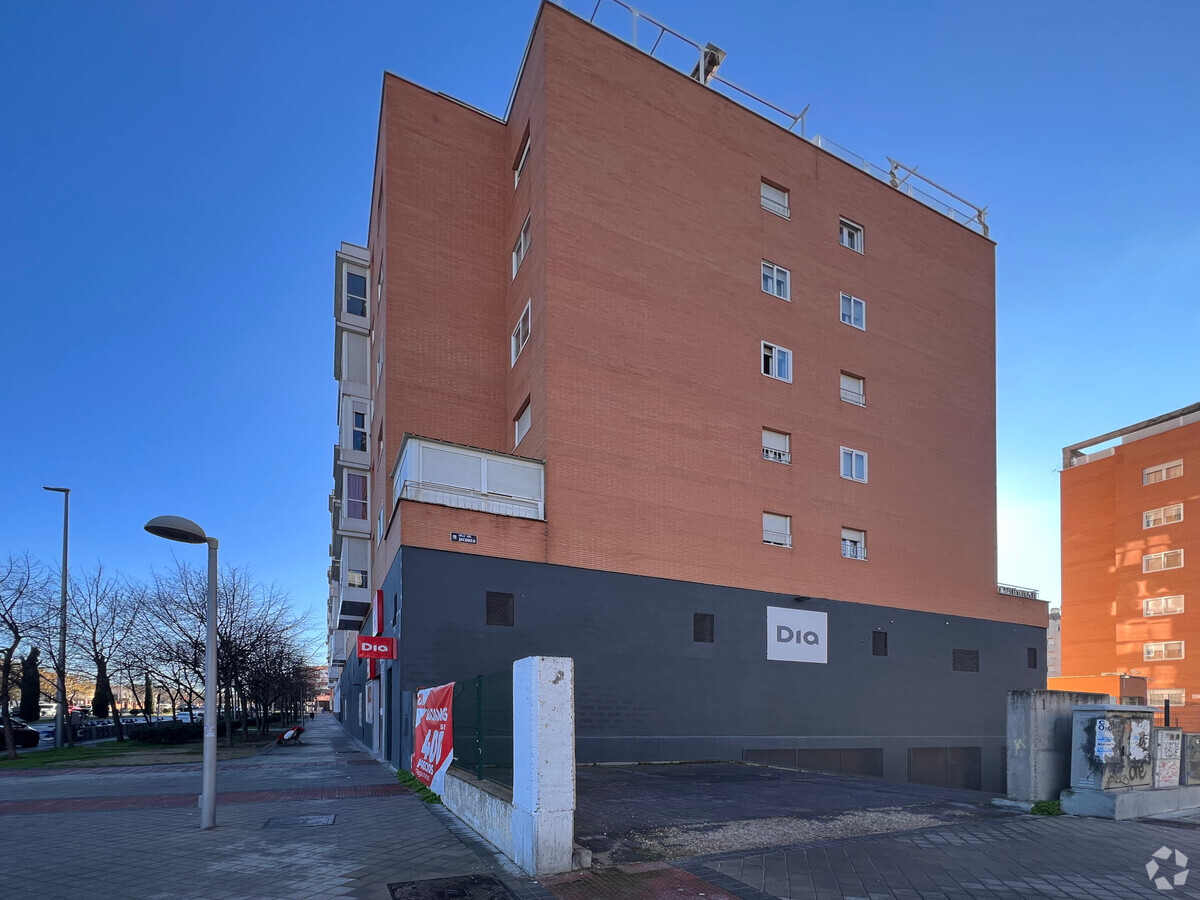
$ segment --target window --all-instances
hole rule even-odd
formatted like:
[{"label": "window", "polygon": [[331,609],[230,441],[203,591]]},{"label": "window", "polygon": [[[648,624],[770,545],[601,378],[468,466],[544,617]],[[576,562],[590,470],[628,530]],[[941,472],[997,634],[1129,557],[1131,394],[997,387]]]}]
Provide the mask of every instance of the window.
[{"label": "window", "polygon": [[789,192],[785,189],[780,188],[763,181],[760,190],[761,204],[763,208],[784,218],[790,218]]},{"label": "window", "polygon": [[865,330],[865,301],[842,292],[841,297],[841,322],[861,330]]},{"label": "window", "polygon": [[381,347],[377,357],[377,362],[375,374],[375,386],[378,387],[380,380],[383,366],[382,351]]},{"label": "window", "polygon": [[1177,460],[1169,463],[1143,469],[1143,486],[1182,476],[1183,472],[1183,460]]},{"label": "window", "polygon": [[865,379],[842,371],[840,378],[840,389],[842,401],[865,407]]},{"label": "window", "polygon": [[1182,688],[1173,688],[1169,689],[1149,689],[1147,692],[1147,701],[1149,705],[1161,708],[1164,704],[1164,701],[1169,701],[1172,708],[1181,707],[1185,705],[1185,690]]},{"label": "window", "polygon": [[382,304],[382,290],[384,283],[384,271],[385,267],[382,261],[380,262],[377,286],[377,312]]},{"label": "window", "polygon": [[366,317],[367,278],[360,274],[346,272],[346,297],[345,306],[348,314],[362,317]]},{"label": "window", "polygon": [[866,545],[866,535],[865,531],[842,527],[841,554],[843,558],[862,560],[867,560]]},{"label": "window", "polygon": [[842,218],[839,221],[839,242],[842,246],[853,250],[859,253],[863,253],[863,230],[861,226],[846,219]]},{"label": "window", "polygon": [[1148,617],[1184,613],[1184,595],[1172,595],[1153,598],[1144,598],[1143,603],[1143,616]]},{"label": "window", "polygon": [[769,377],[790,383],[792,379],[791,372],[791,351],[762,341],[762,373]]},{"label": "window", "polygon": [[1038,669],[1038,648],[1034,647],[1029,647],[1027,650],[1027,668],[1034,669]]},{"label": "window", "polygon": [[763,459],[785,464],[790,464],[790,435],[763,428],[762,433],[762,451]]},{"label": "window", "polygon": [[763,512],[763,543],[786,547],[792,547],[790,527],[791,516]]},{"label": "window", "polygon": [[763,260],[762,265],[762,291],[785,300],[790,300],[790,271]]},{"label": "window", "polygon": [[971,672],[979,672],[979,651],[972,649],[952,649],[952,667],[953,671]]},{"label": "window", "polygon": [[1183,504],[1174,504],[1174,505],[1144,512],[1143,517],[1143,528],[1150,528],[1179,522],[1183,520]]},{"label": "window", "polygon": [[530,137],[527,127],[521,151],[518,155],[513,167],[514,171],[514,189],[519,185],[530,150]]},{"label": "window", "polygon": [[715,638],[714,631],[715,618],[714,614],[694,613],[693,618],[693,642],[700,642],[713,643]]},{"label": "window", "polygon": [[519,236],[512,253],[512,274],[514,278],[523,260],[528,252],[530,244],[530,216],[527,216]]},{"label": "window", "polygon": [[486,596],[486,625],[514,627],[515,623],[515,601],[514,594],[505,592],[497,592],[487,591]]},{"label": "window", "polygon": [[888,632],[880,630],[876,630],[872,632],[872,655],[877,656],[888,656]]},{"label": "window", "polygon": [[861,482],[867,482],[867,453],[843,447],[840,448],[841,456],[841,477]]},{"label": "window", "polygon": [[1152,642],[1143,644],[1144,660],[1148,661],[1155,660],[1162,660],[1181,659],[1185,658],[1184,650],[1185,646],[1183,641],[1172,641],[1168,642]]},{"label": "window", "polygon": [[353,414],[353,448],[356,451],[367,451],[366,415],[364,412],[359,412],[355,411]]},{"label": "window", "polygon": [[1183,549],[1169,551],[1143,556],[1143,573],[1152,572],[1183,567],[1184,563]]},{"label": "window", "polygon": [[515,419],[515,438],[514,445],[519,445],[524,436],[528,433],[531,425],[531,405],[528,397],[521,411]]},{"label": "window", "polygon": [[367,520],[367,476],[359,474],[348,473],[346,477],[346,502],[345,506],[346,516],[350,518]]},{"label": "window", "polygon": [[531,300],[528,301],[514,330],[511,337],[511,365],[515,365],[516,360],[530,337],[531,325]]},{"label": "window", "polygon": [[348,587],[355,588],[366,588],[368,583],[368,574],[366,570],[349,569],[347,583]]},{"label": "window", "polygon": [[385,509],[381,506],[378,513],[376,529],[376,542],[377,546],[381,544],[384,536],[385,526]]}]

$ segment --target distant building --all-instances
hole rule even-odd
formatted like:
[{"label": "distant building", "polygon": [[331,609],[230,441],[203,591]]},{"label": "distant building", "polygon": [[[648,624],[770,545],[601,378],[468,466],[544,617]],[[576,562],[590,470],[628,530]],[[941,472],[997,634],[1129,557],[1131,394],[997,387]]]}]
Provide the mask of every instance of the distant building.
[{"label": "distant building", "polygon": [[1174,709],[1200,702],[1200,613],[1188,606],[1200,600],[1200,571],[1186,553],[1200,553],[1197,510],[1187,508],[1200,494],[1200,404],[1195,404],[1064,448],[1061,478],[1062,579],[1062,676],[1096,676],[1111,673],[1149,677],[1148,701],[1157,706],[1169,698]]},{"label": "distant building", "polygon": [[[575,658],[579,761],[749,759],[996,790],[1001,787],[1007,690],[1044,687],[1046,606],[1030,591],[996,585],[994,252],[982,214],[899,166],[879,170],[823,139],[807,139],[731,100],[715,69],[724,54],[704,50],[704,70],[678,71],[553,4],[542,4],[506,116],[498,118],[390,74],[385,75],[367,248],[343,244],[336,257],[335,298],[339,439],[335,449],[329,621],[334,706],[349,730],[393,763],[407,765],[412,691],[503,669],[532,653]],[[355,658],[358,633],[397,637],[400,658],[376,664]]]}]

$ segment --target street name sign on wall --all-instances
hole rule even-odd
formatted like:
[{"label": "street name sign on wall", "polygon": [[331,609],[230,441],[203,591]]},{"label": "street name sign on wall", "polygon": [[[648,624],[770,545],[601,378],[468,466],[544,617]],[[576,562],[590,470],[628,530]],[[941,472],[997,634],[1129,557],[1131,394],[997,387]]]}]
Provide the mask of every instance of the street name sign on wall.
[{"label": "street name sign on wall", "polygon": [[451,538],[452,542],[458,542],[470,544],[476,544],[478,541],[477,536],[472,534],[456,533],[451,533]]},{"label": "street name sign on wall", "polygon": [[357,656],[361,659],[397,659],[396,638],[377,636],[363,636],[358,636]]},{"label": "street name sign on wall", "polygon": [[778,607],[767,607],[767,659],[785,661],[827,664],[828,625],[826,613],[808,610]]},{"label": "street name sign on wall", "polygon": [[443,794],[445,773],[453,759],[453,743],[452,720],[454,682],[441,686],[417,690],[416,720],[411,770],[414,776],[436,793]]}]

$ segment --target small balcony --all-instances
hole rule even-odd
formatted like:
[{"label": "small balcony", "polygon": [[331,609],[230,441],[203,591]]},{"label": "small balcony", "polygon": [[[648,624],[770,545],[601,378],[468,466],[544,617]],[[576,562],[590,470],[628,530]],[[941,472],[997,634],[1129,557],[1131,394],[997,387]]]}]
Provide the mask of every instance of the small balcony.
[{"label": "small balcony", "polygon": [[865,545],[856,541],[842,540],[841,545],[841,554],[843,558],[861,560],[867,560],[867,551]]},{"label": "small balcony", "polygon": [[407,500],[514,517],[544,520],[544,474],[541,462],[408,436],[400,451],[400,461],[394,473],[393,502]]},{"label": "small balcony", "polygon": [[762,449],[762,455],[764,460],[785,464],[790,464],[790,451],[769,448],[764,446]]},{"label": "small balcony", "polygon": [[841,400],[856,405],[865,406],[865,397],[863,393],[846,388],[841,388]]},{"label": "small balcony", "polygon": [[761,200],[761,207],[786,219],[790,219],[790,210],[789,206],[762,195]]},{"label": "small balcony", "polygon": [[790,533],[785,532],[769,531],[764,529],[763,534],[763,543],[788,548],[792,547],[792,537]]}]

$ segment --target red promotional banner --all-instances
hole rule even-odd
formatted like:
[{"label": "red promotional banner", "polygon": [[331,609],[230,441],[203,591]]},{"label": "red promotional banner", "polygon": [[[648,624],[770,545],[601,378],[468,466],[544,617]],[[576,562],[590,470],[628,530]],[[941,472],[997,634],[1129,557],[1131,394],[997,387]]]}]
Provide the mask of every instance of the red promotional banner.
[{"label": "red promotional banner", "polygon": [[397,659],[396,648],[396,638],[377,636],[360,636],[358,638],[357,656],[361,659]]},{"label": "red promotional banner", "polygon": [[419,690],[417,694],[416,722],[411,770],[414,775],[436,793],[444,793],[444,776],[453,758],[452,717],[454,682],[441,686]]}]

